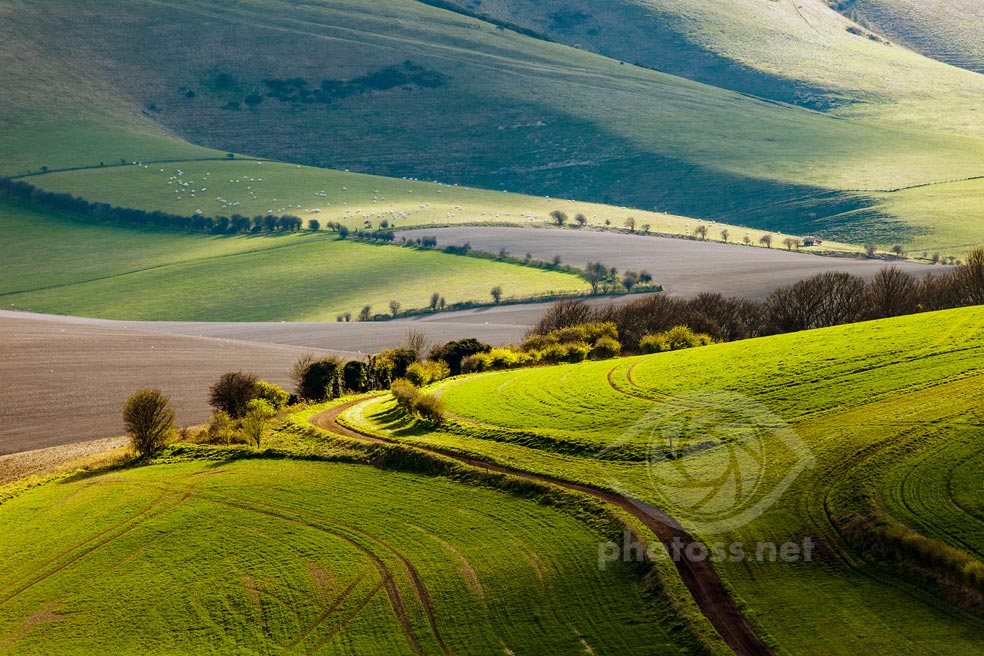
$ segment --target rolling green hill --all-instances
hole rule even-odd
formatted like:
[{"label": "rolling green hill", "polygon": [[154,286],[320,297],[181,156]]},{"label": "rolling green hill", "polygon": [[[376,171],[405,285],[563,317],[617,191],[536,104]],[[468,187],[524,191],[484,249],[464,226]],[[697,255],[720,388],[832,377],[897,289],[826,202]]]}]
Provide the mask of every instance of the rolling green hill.
[{"label": "rolling green hill", "polygon": [[[726,0],[711,3],[692,0],[666,0],[658,3],[635,0],[549,0],[534,3],[526,0],[451,0],[453,4],[496,19],[516,23],[563,43],[705,83],[833,114],[896,125],[980,135],[980,124],[975,115],[984,89],[984,77],[956,69],[885,40],[835,12],[824,0]],[[953,28],[962,21],[962,34],[970,37],[978,28],[973,3],[875,2],[841,2],[866,15],[870,5],[888,6],[899,16],[911,16],[914,10],[926,24],[933,16],[937,25]],[[980,42],[971,38],[949,44],[953,51],[972,57]]]},{"label": "rolling green hill", "polygon": [[[889,215],[871,192],[984,175],[984,155],[975,120],[984,78],[935,64],[900,48],[876,44],[846,32],[847,23],[825,8],[819,29],[831,47],[819,49],[814,39],[789,39],[790,20],[805,22],[787,3],[776,3],[763,30],[779,30],[788,56],[768,64],[794,80],[810,71],[835,78],[842,73],[834,65],[863,55],[871,59],[871,74],[837,95],[856,95],[832,116],[756,99],[494,27],[490,23],[408,0],[338,0],[320,5],[259,0],[236,4],[179,0],[108,5],[94,1],[33,4],[9,1],[3,4],[14,72],[2,116],[4,172],[113,162],[216,155],[231,151],[307,164],[621,204],[787,231],[915,244],[928,233],[922,216],[895,202]],[[737,47],[766,43],[759,31],[739,40],[757,12],[729,6],[730,10],[699,17],[703,35],[720,33]],[[185,149],[174,137],[218,150]],[[831,55],[813,68],[808,61],[819,50]],[[58,80],[58,85],[31,84],[32,76]],[[977,231],[976,217],[966,218],[969,229]]]},{"label": "rolling green hill", "polygon": [[664,508],[709,544],[798,543],[808,536],[818,547],[815,561],[790,563],[768,558],[714,563],[758,629],[790,654],[924,653],[975,654],[984,644],[984,620],[973,613],[984,555],[977,452],[982,435],[984,388],[984,310],[969,308],[621,360],[486,374],[442,383],[437,387],[454,420],[438,431],[404,421],[387,398],[362,403],[342,416],[348,425],[430,448],[448,449],[542,474],[611,489]]},{"label": "rolling green hill", "polygon": [[[400,301],[403,310],[426,308],[434,292],[443,295],[448,303],[467,301],[491,303],[490,289],[496,285],[503,287],[504,300],[551,293],[589,292],[589,285],[577,275],[430,251],[338,240],[327,233],[212,237],[85,222],[68,217],[27,209],[9,201],[0,203],[0,229],[6,237],[0,243],[0,258],[4,262],[0,285],[0,306],[9,309],[132,320],[269,321],[333,321],[346,311],[357,317],[363,305],[370,304],[374,314],[387,314],[390,300]],[[60,264],[40,269],[38,263],[47,259]]]},{"label": "rolling green hill", "polygon": [[984,74],[984,10],[979,3],[972,0],[890,0],[854,0],[843,4],[848,5],[845,9],[880,33],[932,58]]},{"label": "rolling green hill", "polygon": [[[584,214],[589,228],[613,227],[621,229],[631,216],[639,230],[649,224],[651,232],[691,237],[698,222],[692,218],[614,206],[522,195],[413,180],[391,178],[279,163],[222,159],[218,161],[192,161],[154,165],[103,167],[30,176],[25,180],[52,192],[66,193],[121,207],[168,211],[188,217],[199,210],[207,216],[272,214],[294,214],[307,220],[334,221],[359,230],[367,220],[377,229],[384,220],[392,227],[425,227],[433,225],[475,224],[539,226],[555,224],[549,213],[559,209],[568,215],[568,226],[576,226],[575,215]],[[718,240],[721,228],[729,228],[732,235],[748,233],[753,244],[766,232],[720,224],[707,237]],[[825,240],[824,250],[861,252],[858,247]]]},{"label": "rolling green hill", "polygon": [[221,458],[217,460],[163,464],[53,482],[0,504],[4,532],[0,541],[0,649],[9,654],[128,652],[157,653],[256,653],[407,654],[572,653],[681,654],[628,568],[596,567],[597,542],[604,537],[604,513],[555,499],[552,503],[432,476],[380,471],[366,466],[326,462]]}]

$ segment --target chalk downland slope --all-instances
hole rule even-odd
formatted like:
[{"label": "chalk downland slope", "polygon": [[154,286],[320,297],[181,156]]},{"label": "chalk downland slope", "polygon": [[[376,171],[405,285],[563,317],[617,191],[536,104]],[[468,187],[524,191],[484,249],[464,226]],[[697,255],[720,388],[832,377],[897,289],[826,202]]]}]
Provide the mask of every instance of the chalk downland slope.
[{"label": "chalk downland slope", "polygon": [[628,567],[597,568],[597,543],[604,538],[603,520],[594,520],[571,500],[568,507],[540,505],[536,499],[432,476],[382,471],[363,465],[281,459],[226,459],[160,464],[48,484],[0,504],[5,539],[0,543],[0,646],[8,653],[116,651],[234,652],[303,650],[307,653],[402,655],[439,653],[476,654],[531,649],[538,653],[615,652],[629,654],[680,654]]},{"label": "chalk downland slope", "polygon": [[[415,444],[470,453],[509,466],[616,490],[662,507],[711,544],[801,543],[807,536],[818,546],[812,563],[750,558],[716,563],[715,568],[745,605],[756,628],[785,651],[798,654],[923,653],[928,643],[939,654],[970,654],[984,646],[984,620],[961,604],[975,598],[974,583],[952,584],[984,563],[984,538],[974,444],[980,444],[984,385],[984,310],[968,308],[621,360],[493,373],[438,385],[454,421],[445,429],[432,430],[400,420],[390,400],[382,399],[354,407],[340,418],[347,424]],[[775,490],[781,494],[743,521],[711,529],[716,510],[752,507]],[[714,433],[739,439],[758,434],[747,452],[706,438]],[[727,504],[730,481],[743,487],[738,506]],[[709,491],[723,491],[711,507],[705,509]],[[899,535],[908,535],[908,547],[897,549]],[[925,554],[951,554],[936,561]]]},{"label": "chalk downland slope", "polygon": [[984,73],[984,7],[974,0],[854,0],[848,10],[879,33],[929,57],[979,73]]},{"label": "chalk downland slope", "polygon": [[[856,86],[877,102],[845,104],[837,117],[753,98],[494,27],[489,23],[416,2],[343,0],[326,5],[287,5],[260,0],[229,6],[183,0],[163,5],[141,2],[110,6],[96,2],[4,5],[12,50],[29,54],[51,49],[51,61],[24,56],[60,85],[29,84],[30,75],[20,72],[1,121],[24,130],[4,130],[5,171],[157,158],[177,144],[173,136],[223,152],[230,150],[315,165],[610,202],[775,229],[779,221],[790,233],[825,230],[827,238],[868,232],[881,241],[915,240],[922,233],[917,216],[901,212],[887,216],[867,192],[984,175],[984,153],[967,113],[978,105],[984,78],[932,68],[924,58],[847,33],[845,20],[825,9],[819,37],[830,42],[833,61],[843,64],[846,54],[871,48],[885,59],[878,71],[902,67],[905,76],[891,75],[885,85],[911,77],[917,81],[890,95],[875,73]],[[790,56],[772,64],[796,76],[817,47],[794,7],[778,2],[774,19],[780,36],[765,42],[758,31],[738,44],[787,42],[792,19],[804,35]],[[706,32],[742,33],[744,9],[729,5],[726,13],[699,17]],[[106,139],[105,128],[119,122],[118,108],[140,108],[123,126],[119,139]],[[932,127],[928,127],[926,93],[945,100],[935,106]],[[40,105],[54,108],[40,128],[33,116]],[[139,135],[128,149],[126,134]]]}]

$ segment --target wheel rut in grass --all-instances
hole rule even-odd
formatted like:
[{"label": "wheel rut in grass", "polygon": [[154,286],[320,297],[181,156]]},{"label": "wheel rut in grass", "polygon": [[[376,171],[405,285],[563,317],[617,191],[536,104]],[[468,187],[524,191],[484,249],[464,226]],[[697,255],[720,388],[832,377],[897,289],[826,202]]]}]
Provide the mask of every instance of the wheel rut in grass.
[{"label": "wheel rut in grass", "polygon": [[[769,649],[755,632],[727,592],[723,583],[709,562],[692,562],[686,558],[674,559],[681,578],[700,609],[732,650],[739,656],[759,656],[772,654]],[[611,492],[564,480],[535,474],[462,455],[443,449],[413,444],[415,448],[453,459],[468,465],[529,480],[548,483],[586,494],[629,513],[640,521],[668,548],[675,543],[687,546],[697,542],[672,517],[652,505]],[[337,422],[341,413],[366,399],[357,399],[328,409],[308,419],[309,423],[324,430],[349,438],[376,443],[406,445],[397,440],[388,439],[354,430]]]}]

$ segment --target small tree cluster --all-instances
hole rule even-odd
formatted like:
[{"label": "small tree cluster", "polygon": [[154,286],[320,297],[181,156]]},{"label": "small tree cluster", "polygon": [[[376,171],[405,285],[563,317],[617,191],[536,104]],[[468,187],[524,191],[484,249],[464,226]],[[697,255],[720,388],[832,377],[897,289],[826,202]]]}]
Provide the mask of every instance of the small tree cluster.
[{"label": "small tree cluster", "polygon": [[765,335],[832,326],[856,321],[912,314],[918,312],[984,304],[984,247],[973,249],[964,263],[945,273],[931,274],[918,278],[895,267],[885,267],[868,280],[844,272],[825,272],[776,290],[761,302],[737,298],[726,298],[719,294],[703,293],[692,299],[681,299],[658,295],[650,295],[622,305],[593,309],[581,300],[565,300],[552,305],[533,329],[534,334],[545,335],[563,328],[588,323],[609,322],[615,325],[623,352],[636,352],[643,337],[666,332],[678,326],[685,326],[694,332],[709,335],[714,341],[731,341]]}]

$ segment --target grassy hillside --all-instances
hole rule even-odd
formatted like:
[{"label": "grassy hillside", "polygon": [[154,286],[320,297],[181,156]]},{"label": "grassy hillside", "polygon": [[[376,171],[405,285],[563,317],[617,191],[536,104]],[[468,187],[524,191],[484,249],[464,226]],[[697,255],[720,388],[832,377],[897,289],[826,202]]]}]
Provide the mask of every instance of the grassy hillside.
[{"label": "grassy hillside", "polygon": [[[978,102],[979,78],[960,78],[888,56],[901,49],[879,46],[887,59],[880,71],[901,67],[914,82],[876,106],[893,108],[882,117],[850,103],[837,118],[751,98],[496,28],[488,23],[408,0],[342,0],[316,5],[258,0],[232,5],[185,0],[107,5],[97,2],[28,4],[5,2],[12,48],[27,53],[51,48],[51,62],[28,62],[47,71],[66,61],[98,80],[63,75],[57,88],[17,82],[1,121],[37,134],[35,107],[52,106],[45,121],[73,126],[74,134],[56,133],[63,152],[47,147],[38,152],[16,129],[5,130],[5,172],[105,161],[155,159],[170,133],[204,146],[314,165],[617,203],[774,229],[845,234],[840,223],[824,219],[869,207],[875,202],[866,192],[982,175],[984,154],[967,111]],[[920,217],[900,210],[898,215],[864,214],[866,230],[881,242],[918,238]],[[154,142],[146,148],[136,140],[123,156],[114,140],[93,138],[119,118],[108,106],[141,110],[120,126]],[[926,96],[948,98],[934,108],[933,134],[926,119]],[[841,63],[853,51],[833,48],[833,59]],[[795,53],[812,53],[816,44],[806,41]],[[861,86],[882,84],[878,73]]]},{"label": "grassy hillside", "polygon": [[573,513],[500,492],[433,477],[379,471],[365,466],[282,460],[222,460],[158,465],[45,485],[0,504],[4,533],[0,546],[0,646],[10,654],[69,652],[201,652],[226,653],[288,651],[341,654],[487,653],[507,651],[679,654],[648,606],[641,589],[623,568],[598,569],[595,562],[600,530],[574,518]]},{"label": "grassy hillside", "polygon": [[[784,654],[920,653],[963,654],[979,651],[984,643],[984,621],[957,605],[966,598],[952,582],[981,565],[984,546],[973,453],[980,440],[984,391],[984,310],[969,308],[622,360],[488,374],[445,383],[438,388],[455,420],[438,432],[405,422],[386,398],[354,407],[344,421],[409,442],[463,451],[512,466],[620,491],[666,509],[709,543],[797,542],[808,536],[818,545],[818,557],[810,563],[748,559],[714,565],[742,602],[761,633],[776,641]],[[952,564],[940,567],[951,584],[921,580],[924,554],[948,553],[956,549]],[[883,554],[892,552],[891,536],[911,530],[905,568]],[[863,536],[885,535],[883,543],[865,544],[851,531],[866,523],[874,528]],[[755,509],[762,502],[765,511],[728,522],[724,511]],[[749,440],[756,454],[726,445],[729,439]]]},{"label": "grassy hillside", "polygon": [[984,72],[984,8],[973,0],[890,0],[853,0],[847,10],[882,34],[932,58],[980,73]]},{"label": "grassy hillside", "polygon": [[[589,285],[576,275],[435,252],[334,240],[329,234],[302,233],[282,236],[210,237],[145,230],[114,225],[93,225],[65,217],[33,211],[11,203],[0,203],[0,228],[5,235],[0,252],[4,264],[0,287],[0,306],[9,309],[134,320],[141,319],[219,321],[307,320],[332,321],[344,311],[357,316],[363,305],[372,304],[374,313],[387,313],[390,300],[400,301],[404,310],[426,307],[435,291],[450,303],[465,301],[491,302],[490,288],[501,285],[505,299],[555,292],[588,292]],[[39,270],[38,263],[46,260],[59,263]]]},{"label": "grassy hillside", "polygon": [[[587,226],[621,228],[630,216],[639,230],[648,224],[652,232],[692,237],[699,222],[692,218],[628,208],[507,193],[414,180],[390,178],[271,162],[225,160],[217,161],[191,161],[169,164],[96,168],[31,176],[25,180],[46,190],[66,193],[118,206],[153,210],[160,209],[188,216],[200,210],[208,217],[238,213],[248,216],[268,213],[297,215],[308,220],[336,221],[356,230],[368,220],[377,228],[384,219],[393,227],[402,227],[473,223],[485,224],[554,225],[549,213],[558,209],[568,214],[568,226],[576,225],[574,218],[580,212],[588,219]],[[765,232],[722,224],[711,227],[707,238],[718,241],[720,229],[730,229],[732,241],[747,233],[755,244]],[[825,241],[825,250],[860,251],[859,247]]]},{"label": "grassy hillside", "polygon": [[[984,93],[984,77],[951,67],[883,39],[834,11],[825,0],[784,0],[765,2],[758,0],[726,0],[711,3],[692,0],[667,0],[657,3],[634,0],[547,0],[539,3],[526,0],[452,0],[452,4],[498,19],[526,26],[557,41],[708,84],[798,105],[836,115],[898,125],[982,136],[976,110]],[[948,35],[961,34],[965,37],[948,44],[953,52],[962,52],[970,59],[979,49],[980,8],[972,8],[973,2],[862,1],[842,3],[867,16],[869,6],[888,6],[899,22],[912,21],[937,26]]]}]

